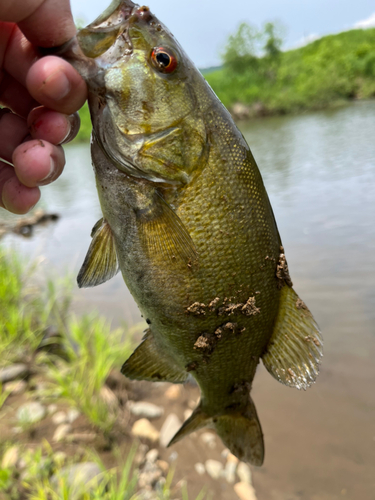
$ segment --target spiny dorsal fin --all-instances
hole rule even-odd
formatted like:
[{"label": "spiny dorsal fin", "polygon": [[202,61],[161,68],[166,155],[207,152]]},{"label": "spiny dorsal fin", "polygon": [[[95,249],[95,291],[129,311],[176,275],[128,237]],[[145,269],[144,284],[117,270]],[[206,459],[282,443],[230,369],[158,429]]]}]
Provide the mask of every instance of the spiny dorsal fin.
[{"label": "spiny dorsal fin", "polygon": [[172,262],[180,261],[190,268],[196,266],[198,259],[198,255],[193,241],[188,231],[180,219],[159,193],[155,194],[155,204],[151,210],[142,211],[137,213],[141,236],[147,252],[152,256],[156,254],[163,255]]},{"label": "spiny dorsal fin", "polygon": [[119,269],[114,240],[109,224],[103,218],[95,224],[91,234],[93,238],[83,264],[80,270],[77,278],[78,286],[81,288],[94,287],[107,281],[117,274]]},{"label": "spiny dorsal fin", "polygon": [[319,366],[323,353],[323,343],[321,333],[310,311],[292,288],[282,287],[280,305],[273,333],[268,345],[266,353],[262,356],[263,362],[268,371],[279,381],[286,385],[300,389],[306,389],[315,381],[319,371]]},{"label": "spiny dorsal fin", "polygon": [[175,364],[172,359],[166,356],[157,346],[154,340],[150,329],[148,329],[140,345],[135,350],[128,360],[123,364],[121,371],[125,376],[131,379],[155,381],[165,381],[175,383],[184,383],[188,377],[188,373]]}]

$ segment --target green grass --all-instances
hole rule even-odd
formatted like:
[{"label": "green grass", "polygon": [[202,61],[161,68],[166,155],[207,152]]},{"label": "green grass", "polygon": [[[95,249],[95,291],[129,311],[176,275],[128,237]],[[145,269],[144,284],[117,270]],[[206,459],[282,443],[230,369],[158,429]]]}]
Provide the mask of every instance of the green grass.
[{"label": "green grass", "polygon": [[[94,452],[89,450],[82,455],[65,459],[63,463],[54,452],[49,442],[45,441],[34,450],[22,450],[22,458],[24,463],[21,476],[16,466],[3,468],[0,465],[0,498],[10,500],[62,500],[141,500],[137,493],[138,471],[134,464],[137,447],[133,445],[126,457],[122,457],[119,450],[114,450],[117,466],[107,470],[100,457]],[[98,464],[101,473],[88,483],[82,484],[78,483],[72,484],[61,468],[82,462],[94,462]],[[175,469],[171,466],[164,484],[157,492],[157,500],[189,500],[186,482],[182,482],[181,487],[172,485]],[[202,500],[208,496],[203,490],[194,500]],[[4,451],[12,444],[4,445]]]},{"label": "green grass", "polygon": [[86,102],[83,107],[79,110],[79,113],[81,121],[81,125],[78,133],[75,139],[75,142],[83,142],[89,140],[90,136],[91,136],[92,126],[90,116],[90,114],[87,102]]},{"label": "green grass", "polygon": [[[87,483],[73,485],[69,483],[68,478],[65,474],[58,474],[58,479],[52,482],[49,477],[34,476],[35,479],[26,483],[27,488],[30,492],[28,496],[29,500],[117,500],[136,500],[137,475],[134,470],[133,463],[136,449],[133,447],[130,451],[124,463],[117,467],[107,470],[98,456],[91,457],[89,453],[86,461],[95,461],[102,470],[102,473]],[[54,472],[58,472],[57,468]]]},{"label": "green grass", "polygon": [[267,113],[286,113],[323,108],[332,104],[355,99],[366,99],[375,97],[375,28],[367,30],[353,30],[321,38],[301,48],[280,53],[278,60],[273,62],[268,58],[259,58],[256,65],[244,64],[235,71],[227,66],[206,75],[207,80],[224,104],[229,107],[238,101],[250,105],[262,103]]},{"label": "green grass", "polygon": [[86,415],[90,422],[98,429],[106,434],[110,432],[117,417],[116,409],[107,404],[103,398],[102,391],[106,380],[111,370],[116,367],[118,369],[131,353],[131,343],[124,330],[118,329],[113,331],[104,319],[94,315],[70,320],[66,334],[63,338],[62,348],[67,354],[68,361],[59,359],[56,364],[50,364],[49,377],[61,397],[68,401]]},{"label": "green grass", "polygon": [[40,344],[42,340],[47,327],[53,325],[60,329],[63,325],[70,306],[71,294],[70,277],[50,279],[42,289],[36,285],[36,263],[28,264],[24,261],[13,251],[0,248],[0,367],[16,361],[25,361],[25,355],[32,355]]},{"label": "green grass", "polygon": [[[119,368],[132,351],[131,340],[133,330],[139,330],[140,325],[135,325],[129,332],[122,329],[112,330],[106,320],[95,315],[76,318],[71,314],[71,278],[51,279],[41,285],[35,285],[36,277],[40,283],[40,273],[35,264],[28,265],[12,251],[0,248],[0,366],[26,359],[30,362],[33,373],[43,380],[44,389],[38,389],[38,396],[46,406],[53,395],[57,395],[61,404],[64,400],[81,411],[96,430],[111,446],[111,453],[118,465],[110,470],[106,469],[98,454],[91,450],[69,458],[58,454],[45,439],[35,449],[31,448],[29,442],[15,437],[9,441],[0,440],[0,500],[138,500],[137,490],[138,474],[134,461],[135,447],[131,450],[126,458],[122,458],[114,446],[111,432],[116,420],[122,425],[120,404],[114,395],[116,405],[111,405],[103,396],[106,379],[113,368]],[[59,473],[64,466],[93,460],[101,468],[100,481],[92,481],[90,492],[84,491],[77,497],[66,476],[60,474],[57,481],[52,481],[52,476]],[[171,467],[165,482],[161,482],[157,493],[159,500],[189,500],[186,486],[172,486],[174,467]],[[22,459],[23,465],[2,465],[4,455],[10,446],[18,448],[18,457]],[[0,420],[14,409],[7,407],[8,390],[0,387]],[[55,337],[45,341],[44,334],[48,327],[53,327]],[[17,421],[24,430],[29,430],[30,423]],[[58,349],[39,349],[42,344],[46,347],[58,346]],[[34,423],[35,429],[41,430],[43,423]],[[205,495],[203,491],[195,500],[202,500]],[[28,392],[25,396],[33,398],[33,392]]]},{"label": "green grass", "polygon": [[35,348],[38,342],[38,338],[41,333],[41,325],[34,311],[39,308],[39,300],[31,292],[28,281],[30,276],[30,271],[17,255],[14,252],[6,251],[0,248],[0,352],[1,366],[13,361],[13,358],[19,356],[23,351]]}]

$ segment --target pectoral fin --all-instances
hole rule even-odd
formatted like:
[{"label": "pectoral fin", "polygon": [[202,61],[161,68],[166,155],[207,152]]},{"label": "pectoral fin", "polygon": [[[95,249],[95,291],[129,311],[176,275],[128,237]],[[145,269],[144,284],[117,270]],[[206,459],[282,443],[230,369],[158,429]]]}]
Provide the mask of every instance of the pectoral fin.
[{"label": "pectoral fin", "polygon": [[188,377],[188,373],[175,364],[172,359],[166,356],[157,346],[149,329],[148,329],[140,345],[135,350],[128,360],[123,364],[121,371],[125,376],[131,379],[155,381],[165,381],[175,383],[184,383]]},{"label": "pectoral fin", "polygon": [[198,255],[193,241],[188,231],[178,216],[160,195],[156,192],[155,197],[155,202],[152,209],[137,212],[138,225],[140,230],[140,234],[147,252],[151,258],[158,254],[173,262],[180,261],[186,266],[191,267],[197,263]]},{"label": "pectoral fin", "polygon": [[323,344],[320,330],[308,308],[291,287],[284,286],[281,292],[281,297],[279,310],[273,334],[268,344],[266,353],[262,357],[263,363],[272,376],[283,384],[300,389],[306,389],[315,381],[319,371],[319,366],[323,353],[322,348]]},{"label": "pectoral fin", "polygon": [[77,278],[78,286],[81,288],[94,287],[107,281],[117,274],[119,269],[114,240],[109,224],[103,218],[95,224],[91,234],[92,240],[83,264],[80,270]]}]

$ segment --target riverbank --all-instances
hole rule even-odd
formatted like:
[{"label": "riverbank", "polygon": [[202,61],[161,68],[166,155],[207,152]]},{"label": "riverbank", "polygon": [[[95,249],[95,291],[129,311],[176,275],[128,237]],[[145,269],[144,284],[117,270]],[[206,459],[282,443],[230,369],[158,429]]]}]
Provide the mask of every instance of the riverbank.
[{"label": "riverbank", "polygon": [[323,37],[303,47],[279,53],[277,58],[272,59],[263,57],[257,60],[257,64],[245,64],[235,71],[225,65],[219,70],[205,74],[205,77],[225,106],[232,110],[235,103],[241,103],[248,108],[248,117],[293,113],[326,108],[348,101],[373,98],[375,94],[375,29],[357,29]]},{"label": "riverbank", "polygon": [[217,436],[207,430],[189,438],[181,445],[166,450],[166,445],[195,407],[199,396],[197,387],[188,384],[183,387],[161,383],[151,389],[151,384],[128,381],[119,371],[122,363],[131,353],[141,334],[141,327],[112,330],[104,319],[92,314],[79,318],[72,314],[68,277],[63,284],[51,280],[40,287],[33,284],[33,275],[37,269],[36,265],[26,265],[15,253],[0,248],[0,500],[95,500],[169,500],[208,499],[222,491],[228,490],[223,499],[256,500],[249,466],[240,462],[224,448]]}]

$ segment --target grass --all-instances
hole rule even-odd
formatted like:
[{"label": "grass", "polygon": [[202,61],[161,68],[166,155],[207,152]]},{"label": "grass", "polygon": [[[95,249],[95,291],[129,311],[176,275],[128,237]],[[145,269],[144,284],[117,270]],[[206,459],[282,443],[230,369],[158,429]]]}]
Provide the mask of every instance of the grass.
[{"label": "grass", "polygon": [[[61,467],[61,460],[55,458],[52,448],[46,440],[42,445],[33,450],[25,450],[22,456],[24,463],[23,471],[20,478],[16,467],[0,467],[0,499],[15,500],[82,500],[141,500],[137,492],[138,470],[133,466],[136,453],[136,445],[131,448],[125,459],[117,452],[117,465],[107,471],[99,456],[88,450],[82,458],[74,457],[64,462],[65,466],[76,464],[79,460],[85,462],[93,462],[97,464],[102,472],[87,483],[71,482],[68,475]],[[157,500],[169,500],[173,499],[190,500],[185,482],[180,486],[172,487],[172,483],[175,469],[171,468],[163,485],[157,492]],[[203,490],[194,500],[203,500],[207,496]]]},{"label": "grass", "polygon": [[[67,475],[59,472],[52,481],[50,477],[33,476],[38,478],[25,484],[26,488],[30,491],[29,500],[72,500],[76,499],[85,500],[136,500],[137,474],[133,466],[136,449],[134,446],[130,451],[125,462],[107,471],[99,457],[94,456],[94,460],[102,470],[101,474],[85,484],[79,483],[71,484]],[[87,461],[94,461],[90,453],[86,456]]]},{"label": "grass", "polygon": [[71,299],[70,288],[67,284],[71,277],[58,280],[49,280],[43,290],[35,285],[32,278],[35,273],[36,264],[27,264],[14,252],[0,248],[0,326],[1,330],[0,341],[0,357],[2,366],[17,361],[25,361],[25,354],[33,354],[42,341],[46,328],[52,324],[62,326],[69,308]]},{"label": "grass", "polygon": [[103,388],[110,371],[115,367],[119,368],[132,351],[130,342],[122,329],[112,331],[104,319],[93,315],[83,317],[79,319],[71,319],[67,328],[67,333],[62,340],[62,348],[67,354],[68,361],[60,360],[55,364],[51,363],[48,375],[54,386],[59,392],[60,396],[70,402],[86,415],[90,422],[98,429],[106,434],[110,432],[117,417],[116,408],[110,406],[103,398]]},{"label": "grass", "polygon": [[[10,395],[6,384],[0,388],[0,424],[10,429],[17,423],[21,433],[12,438],[6,433],[0,432],[0,500],[137,500],[138,476],[134,458],[136,451],[133,447],[125,459],[116,454],[113,437],[128,432],[121,417],[123,411],[118,398],[105,383],[111,371],[119,368],[132,351],[131,332],[121,329],[113,330],[105,319],[93,314],[79,318],[74,317],[71,312],[71,299],[70,276],[60,280],[49,280],[42,287],[35,285],[36,266],[27,264],[12,251],[0,248],[0,368],[12,362],[27,361],[31,369],[31,379],[27,385],[28,393],[18,396]],[[27,400],[38,398],[45,407],[50,403],[52,394],[58,406],[76,407],[84,417],[78,425],[86,430],[94,426],[98,439],[98,449],[113,466],[114,459],[118,465],[107,470],[99,455],[78,446],[74,456],[68,457],[75,445],[68,440],[66,444],[66,453],[61,453],[62,442],[50,444],[46,440],[40,441],[43,430],[44,420],[31,424],[14,420],[18,406]],[[64,474],[59,474],[64,466],[79,463],[83,461],[95,461],[101,469],[100,481],[93,481],[90,490],[81,491],[79,495]],[[159,500],[188,499],[186,486],[172,486],[174,468],[170,467],[166,482],[161,481],[158,487],[157,494]],[[10,446],[16,448],[18,457],[11,466],[2,459]],[[35,391],[34,376],[41,386]],[[196,500],[203,500],[203,491]],[[113,396],[114,401],[108,400],[108,394]],[[117,434],[112,433],[115,422]],[[129,442],[127,437],[120,442]]]}]

